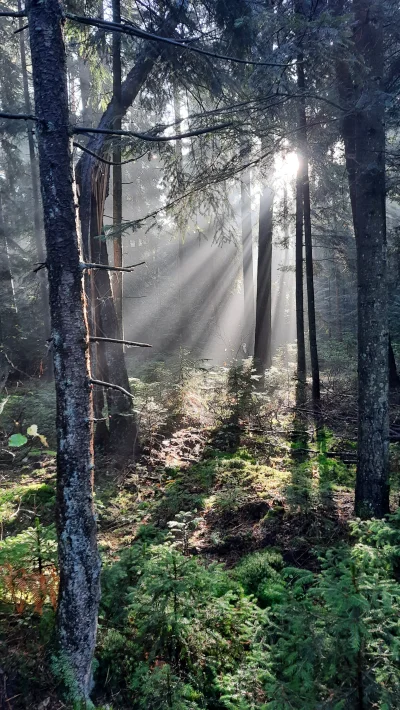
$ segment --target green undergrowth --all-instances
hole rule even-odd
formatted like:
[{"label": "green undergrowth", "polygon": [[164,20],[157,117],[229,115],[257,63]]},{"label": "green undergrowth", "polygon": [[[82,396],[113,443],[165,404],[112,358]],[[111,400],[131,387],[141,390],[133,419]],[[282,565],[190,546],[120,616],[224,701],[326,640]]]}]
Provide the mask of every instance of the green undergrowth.
[{"label": "green undergrowth", "polygon": [[[145,422],[145,455],[140,464],[116,475],[106,457],[96,474],[95,504],[103,566],[98,642],[95,656],[93,701],[99,710],[326,710],[392,709],[400,706],[400,518],[398,513],[383,521],[351,521],[355,475],[355,443],[325,429],[317,433],[296,427],[286,414],[280,418],[275,406],[254,391],[256,381],[249,363],[235,365],[235,371],[219,373],[207,390],[207,407],[193,396],[185,368],[173,392],[168,389],[168,375],[160,365],[133,385]],[[42,459],[40,469],[25,461],[20,470],[13,469],[0,486],[0,568],[6,564],[34,576],[40,569],[54,570],[56,563],[54,465]],[[51,666],[54,613],[47,597],[39,614],[29,598],[23,614],[16,610],[9,578],[0,581],[0,650],[15,698],[14,709],[39,707],[44,698],[61,692]],[[174,466],[164,466],[154,453],[162,436],[178,423],[198,427],[204,418],[204,450]],[[398,446],[391,447],[392,482],[398,479]],[[272,391],[281,376],[278,367],[265,386]],[[216,394],[223,386],[229,390],[218,404]],[[65,707],[73,707],[72,699],[63,697]],[[29,421],[40,421],[31,412]],[[218,415],[209,416],[211,406]]]},{"label": "green undergrowth", "polygon": [[208,708],[213,709],[313,710],[317,708],[359,708],[362,696],[365,707],[395,708],[400,697],[399,675],[400,649],[400,588],[398,580],[400,520],[398,514],[387,521],[353,522],[351,543],[336,545],[320,554],[319,572],[286,566],[278,550],[262,550],[246,556],[230,571],[220,564],[184,554],[175,540],[161,538],[156,528],[142,529],[135,544],[122,553],[120,560],[104,569],[96,677],[98,692],[104,691],[114,707],[161,709]]}]

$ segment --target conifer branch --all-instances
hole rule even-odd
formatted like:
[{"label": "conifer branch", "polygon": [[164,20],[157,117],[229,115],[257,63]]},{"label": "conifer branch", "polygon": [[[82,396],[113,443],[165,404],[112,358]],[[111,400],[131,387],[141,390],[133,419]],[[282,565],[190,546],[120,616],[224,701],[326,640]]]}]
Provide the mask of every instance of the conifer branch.
[{"label": "conifer branch", "polygon": [[129,35],[148,40],[162,42],[190,51],[213,58],[240,64],[249,65],[275,67],[284,67],[291,66],[291,62],[282,63],[248,60],[217,53],[196,47],[189,44],[193,39],[189,38],[185,40],[177,40],[148,32],[124,23],[117,23],[104,20],[100,18],[96,18],[80,16],[66,12],[66,17],[72,21],[82,24],[94,26],[109,32],[119,32]]}]

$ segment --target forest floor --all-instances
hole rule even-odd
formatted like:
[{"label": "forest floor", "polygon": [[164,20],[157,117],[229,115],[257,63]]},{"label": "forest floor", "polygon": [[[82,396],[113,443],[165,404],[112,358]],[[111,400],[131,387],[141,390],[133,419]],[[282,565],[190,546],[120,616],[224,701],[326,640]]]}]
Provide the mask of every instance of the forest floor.
[{"label": "forest floor", "polygon": [[[98,457],[95,486],[100,548],[104,566],[109,569],[121,559],[121,552],[134,546],[143,527],[160,532],[186,556],[223,564],[227,570],[234,569],[241,559],[254,552],[269,549],[280,553],[285,565],[318,572],[322,552],[350,539],[351,532],[349,524],[353,517],[356,447],[353,435],[345,436],[346,427],[336,427],[337,433],[326,427],[317,434],[309,419],[302,416],[299,430],[299,413],[280,401],[262,422],[251,416],[221,419],[218,424],[192,425],[186,420],[149,446],[137,463],[122,463],[103,455]],[[54,617],[52,609],[56,592],[56,549],[54,523],[56,469],[54,456],[43,451],[32,451],[13,465],[3,464],[0,474],[0,567],[3,571],[0,608],[0,709],[36,708],[40,710],[56,710],[70,706],[57,699],[57,683],[50,669],[49,659]],[[399,453],[397,444],[392,446],[393,510],[396,506]],[[113,696],[113,710],[125,707]]]}]

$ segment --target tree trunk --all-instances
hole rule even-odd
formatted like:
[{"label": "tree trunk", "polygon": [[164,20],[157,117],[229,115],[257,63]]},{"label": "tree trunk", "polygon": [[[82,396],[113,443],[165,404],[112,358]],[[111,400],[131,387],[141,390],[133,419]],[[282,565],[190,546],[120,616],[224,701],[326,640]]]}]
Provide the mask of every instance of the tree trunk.
[{"label": "tree trunk", "polygon": [[385,141],[384,102],[382,96],[383,54],[382,4],[377,0],[353,0],[356,21],[354,38],[356,54],[365,70],[359,78],[359,100],[356,109],[355,136],[356,177],[355,181],[358,302],[358,458],[355,507],[357,515],[364,517],[381,517],[389,511],[388,452],[389,431],[388,420],[388,302],[385,191]]},{"label": "tree trunk", "polygon": [[297,343],[297,373],[298,391],[299,395],[304,394],[304,389],[306,381],[306,367],[305,344],[304,321],[304,301],[303,278],[303,180],[300,165],[299,166],[296,178],[296,208],[295,231],[295,281],[296,303],[296,321]]},{"label": "tree trunk", "polygon": [[[39,182],[38,167],[32,127],[28,121],[27,128],[27,132],[30,164],[32,187],[32,201],[34,232],[34,238],[36,250],[37,263],[44,263],[46,258],[42,235],[40,208]],[[22,77],[24,97],[25,111],[28,115],[32,114],[30,97],[29,92],[24,33],[21,29],[24,23],[23,19],[19,17],[19,35]],[[40,296],[44,329],[44,334],[45,340],[50,339],[50,319],[48,297],[45,270],[40,270],[37,275],[39,280],[40,290]],[[22,11],[22,5],[21,0],[18,0],[18,10]],[[48,374],[51,374],[51,367]]]},{"label": "tree trunk", "polygon": [[[82,242],[85,261],[91,261],[93,242],[90,226],[91,216],[94,212],[102,216],[107,192],[108,172],[100,162],[88,153],[84,153],[77,164],[77,177],[79,192],[79,210],[82,233]],[[147,43],[139,54],[136,62],[121,86],[121,101],[119,107],[114,96],[99,123],[99,128],[111,128],[119,112],[122,117],[134,100],[163,52],[162,46],[158,43]],[[110,425],[110,445],[114,450],[122,452],[122,444],[126,443],[130,450],[137,438],[137,432],[132,413],[132,404],[125,396],[123,404],[120,393],[113,390],[108,395],[109,411],[114,412],[113,421]],[[105,323],[113,323],[117,322],[109,275],[103,270],[95,273],[95,279],[99,279],[101,284],[97,289],[90,289],[91,293],[100,289],[103,296],[95,313]],[[110,378],[113,383],[129,389],[129,384],[122,345],[114,344],[106,347]],[[99,155],[107,153],[107,136],[103,134],[95,134],[87,144],[88,149]],[[172,11],[158,31],[169,37],[174,30],[179,20],[179,11]],[[107,337],[117,337],[114,331],[101,333]],[[107,249],[103,249],[102,256],[108,264]],[[123,408],[117,417],[118,407],[121,403]],[[107,309],[107,314],[99,313],[103,308]],[[96,209],[92,210],[93,199]]]},{"label": "tree trunk", "polygon": [[397,369],[394,352],[393,349],[390,334],[389,335],[389,387],[395,389],[400,386],[400,378]]},{"label": "tree trunk", "polygon": [[[113,240],[114,266],[122,267],[123,261],[121,228],[122,224],[122,176],[121,153],[121,141],[120,137],[115,136],[113,140],[113,191],[113,227],[115,231]],[[121,91],[121,35],[114,32],[112,38],[113,48],[113,99],[115,103],[115,118],[113,126],[116,130],[121,130],[122,126]],[[119,338],[123,338],[123,273],[113,272],[113,293],[119,333]],[[113,0],[112,4],[113,10],[113,22],[119,23],[121,19],[120,0]]]},{"label": "tree trunk", "polygon": [[[250,169],[248,168],[243,171],[241,181],[241,223],[242,245],[243,277],[244,311],[244,318],[243,337],[247,356],[253,355],[254,341],[254,327],[255,323],[254,310],[254,288],[253,265],[252,213],[251,210],[251,184]],[[245,159],[248,154],[250,149],[246,146],[242,152]]]},{"label": "tree trunk", "polygon": [[310,194],[309,171],[308,141],[307,134],[306,112],[304,95],[305,87],[304,56],[300,50],[297,59],[297,85],[300,95],[298,107],[299,128],[298,137],[298,155],[302,184],[304,219],[304,234],[306,265],[306,276],[310,354],[312,381],[312,396],[313,402],[319,409],[320,395],[320,382],[316,327],[314,286],[313,263],[312,236]]},{"label": "tree trunk", "polygon": [[259,233],[257,281],[255,338],[254,359],[257,373],[263,377],[265,369],[269,368],[272,363],[272,349],[271,312],[272,290],[272,248],[273,226],[273,191],[266,187],[260,198]]},{"label": "tree trunk", "polygon": [[[184,275],[183,252],[183,235],[177,223],[178,260],[178,267],[177,271],[178,281],[178,335],[180,348],[184,343],[184,329],[183,306],[183,287]],[[174,81],[173,86],[174,117],[176,124],[175,132],[178,136],[181,131],[181,126],[180,122],[181,116],[180,98],[178,85]],[[177,178],[179,191],[183,190],[182,180],[183,164],[182,141],[178,139],[175,144],[175,148],[177,164]]]},{"label": "tree trunk", "polygon": [[10,264],[6,225],[4,219],[1,192],[0,194],[0,348],[5,350],[5,354],[14,361],[19,362],[19,337],[18,318],[14,292],[14,287]]},{"label": "tree trunk", "polygon": [[[356,93],[355,85],[347,62],[343,60],[337,60],[336,65],[336,74],[339,98],[342,106],[347,108],[343,116],[341,123],[341,131],[344,143],[346,167],[348,178],[350,199],[352,212],[355,236],[357,241],[356,183],[356,115],[355,111]],[[398,378],[396,364],[392,348],[390,338],[388,351],[389,365],[389,387],[397,387]],[[344,5],[343,0],[334,0],[333,6],[335,14],[339,15],[344,13]]]},{"label": "tree trunk", "polygon": [[97,549],[96,528],[93,506],[93,466],[92,405],[88,349],[88,334],[76,220],[71,138],[69,134],[66,59],[62,28],[64,20],[62,7],[57,0],[31,0],[27,5],[34,86],[41,186],[46,244],[57,407],[57,517],[60,587],[57,616],[60,658],[70,690],[81,700],[86,701],[90,692],[100,590],[100,562]]}]

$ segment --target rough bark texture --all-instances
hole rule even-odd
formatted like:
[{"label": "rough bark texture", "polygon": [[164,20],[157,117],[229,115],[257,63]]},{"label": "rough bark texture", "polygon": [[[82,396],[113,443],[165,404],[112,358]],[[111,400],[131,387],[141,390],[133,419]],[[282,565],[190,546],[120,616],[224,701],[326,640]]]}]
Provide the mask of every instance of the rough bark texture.
[{"label": "rough bark texture", "polygon": [[400,387],[400,378],[397,369],[394,351],[393,350],[391,339],[389,333],[389,384],[390,388],[396,389],[396,388]]},{"label": "rough bark texture", "polygon": [[58,0],[32,0],[27,4],[34,86],[41,186],[46,240],[57,409],[57,521],[59,549],[60,587],[57,619],[61,659],[68,677],[73,681],[71,691],[84,700],[88,697],[91,683],[91,667],[95,643],[100,585],[100,563],[97,549],[96,528],[93,506],[92,412],[89,376],[88,337],[75,208],[71,144],[68,127],[68,112],[66,62],[62,28],[63,22],[62,8]]},{"label": "rough bark texture", "polygon": [[[346,109],[341,120],[341,131],[344,143],[346,168],[349,186],[349,191],[355,236],[357,237],[356,184],[356,118],[355,105],[357,98],[356,88],[351,73],[348,62],[341,59],[337,59],[336,64],[336,75],[339,98],[342,106]],[[389,383],[390,387],[397,387],[400,383],[400,378],[398,377],[396,363],[390,339],[389,337],[389,348],[388,352],[389,362]],[[343,0],[333,0],[333,10],[336,15],[341,15],[344,11],[344,4]]]},{"label": "rough bark texture", "polygon": [[[116,231],[113,242],[114,266],[122,267],[123,263],[122,240],[121,228],[122,222],[122,176],[121,153],[121,139],[118,137],[114,137],[113,144],[113,162],[116,163],[113,167],[113,226]],[[113,97],[116,106],[115,110],[116,116],[113,127],[118,130],[122,129],[121,107],[121,34],[114,33],[112,39],[113,45],[112,49],[113,53]],[[123,339],[123,273],[114,272],[113,277],[113,293],[119,333],[119,337]],[[121,19],[120,0],[113,0],[113,21],[118,23]]]},{"label": "rough bark texture", "polygon": [[272,286],[272,248],[273,226],[273,191],[265,187],[260,199],[259,232],[256,305],[255,343],[254,350],[254,360],[258,374],[263,375],[265,369],[270,367],[272,362],[272,352],[271,347],[272,343],[271,314]]},{"label": "rough bark texture", "polygon": [[[251,184],[250,169],[245,169],[242,174],[241,183],[241,196],[242,250],[243,272],[244,314],[244,319],[243,336],[246,349],[246,354],[249,356],[253,354],[254,344],[254,326],[255,322],[254,311],[254,291],[253,258],[252,221],[251,204]],[[245,147],[242,152],[244,158],[248,153],[249,149]]]},{"label": "rough bark texture", "polygon": [[364,517],[381,517],[388,511],[389,503],[388,472],[388,380],[388,306],[385,188],[385,143],[384,102],[382,98],[383,50],[382,8],[380,2],[368,0],[354,0],[353,4],[356,20],[354,38],[356,53],[364,64],[364,71],[360,70],[355,130],[356,190],[356,228],[358,291],[358,379],[359,383],[358,406],[358,459],[355,506],[357,514]]}]

